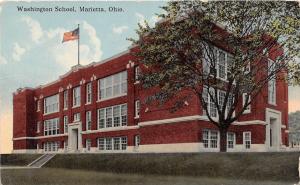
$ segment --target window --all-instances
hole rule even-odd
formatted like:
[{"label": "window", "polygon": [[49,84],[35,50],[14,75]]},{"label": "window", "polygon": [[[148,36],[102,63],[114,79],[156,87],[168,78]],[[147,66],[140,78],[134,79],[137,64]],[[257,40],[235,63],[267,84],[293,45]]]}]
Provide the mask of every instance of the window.
[{"label": "window", "polygon": [[203,73],[207,75],[209,74],[213,74],[213,71],[216,71],[216,76],[221,79],[226,80],[228,72],[229,72],[227,68],[228,68],[229,63],[232,63],[233,59],[232,55],[216,47],[212,46],[212,47],[207,45],[204,47],[203,54],[204,52],[203,65]]},{"label": "window", "polygon": [[40,100],[37,100],[36,103],[36,110],[37,112],[40,111]]},{"label": "window", "polygon": [[235,144],[235,134],[232,132],[228,132],[227,135],[227,148],[229,149],[233,149]]},{"label": "window", "polygon": [[58,112],[59,108],[59,98],[58,94],[51,96],[44,99],[44,113],[47,114],[51,113]]},{"label": "window", "polygon": [[[208,92],[208,90],[205,86],[203,89],[203,91],[202,95],[204,100],[207,104],[207,106],[208,114],[212,117],[217,117],[217,108],[214,102],[211,98]],[[209,89],[211,90],[209,91],[213,96],[214,92],[213,89]],[[206,111],[205,114],[207,114]]]},{"label": "window", "polygon": [[112,127],[112,115],[113,117],[112,113],[112,109],[113,111],[112,107],[108,107],[107,109],[106,107],[106,127]]},{"label": "window", "polygon": [[122,95],[125,95],[127,92],[127,71],[123,71],[123,72],[118,73],[107,77],[99,80],[98,83],[98,99],[103,99],[115,97]]},{"label": "window", "polygon": [[209,146],[209,131],[208,130],[204,130],[203,132],[203,136],[201,137],[203,137],[202,141],[203,141],[204,148],[208,148]]},{"label": "window", "polygon": [[140,67],[139,66],[135,66],[135,81],[138,82],[139,81],[140,73],[141,75]]},{"label": "window", "polygon": [[126,150],[127,148],[127,137],[116,137],[110,138],[112,137],[108,137],[106,138],[98,138],[98,150]]},{"label": "window", "polygon": [[139,118],[140,114],[140,102],[141,101],[137,100],[135,102],[135,118]]},{"label": "window", "polygon": [[47,152],[53,152],[58,151],[59,147],[59,142],[57,141],[53,141],[55,142],[45,142],[44,145],[44,151]]},{"label": "window", "polygon": [[68,133],[68,116],[64,116],[63,120],[64,118],[64,133]]},{"label": "window", "polygon": [[120,150],[120,148],[121,138],[117,137],[119,138],[114,138],[113,140],[114,142],[113,147],[114,145],[114,150]]},{"label": "window", "polygon": [[40,122],[37,122],[36,127],[36,133],[39,133],[40,131]]},{"label": "window", "polygon": [[225,52],[224,52],[220,50],[219,49],[218,64],[218,76],[223,79],[226,79],[226,70],[227,72],[226,67],[227,67],[226,64],[226,56]]},{"label": "window", "polygon": [[86,150],[89,151],[90,151],[91,147],[91,139],[86,139]]},{"label": "window", "polygon": [[251,132],[243,132],[243,143],[246,149],[250,149],[251,145]]},{"label": "window", "polygon": [[73,88],[73,107],[80,106],[80,86]]},{"label": "window", "polygon": [[140,143],[140,135],[135,135],[134,139],[134,143],[136,148],[139,147]]},{"label": "window", "polygon": [[65,140],[64,143],[64,150],[67,151],[68,149],[68,140]]},{"label": "window", "polygon": [[217,148],[218,146],[218,132],[216,131],[210,131],[210,148]]},{"label": "window", "polygon": [[105,150],[105,138],[99,138],[98,141],[98,149],[101,150]]},{"label": "window", "polygon": [[218,131],[210,130],[203,130],[202,136],[202,140],[204,148],[218,148]]},{"label": "window", "polygon": [[64,109],[68,109],[68,92],[66,89],[63,93],[64,99]]},{"label": "window", "polygon": [[108,150],[112,150],[113,147],[111,146],[113,146],[112,139],[113,138],[106,138],[106,143],[105,147],[107,147],[104,149]]},{"label": "window", "polygon": [[92,83],[90,82],[91,83],[87,83],[86,86],[86,104],[87,104],[91,103],[92,99]]},{"label": "window", "polygon": [[118,105],[110,107],[102,108],[103,109],[98,109],[98,129],[105,128],[122,126],[126,126],[127,124],[127,104],[121,104],[123,105]]},{"label": "window", "polygon": [[[211,88],[208,94],[208,89],[205,85],[203,88],[202,96],[204,100],[207,104],[207,108],[208,112],[209,115],[214,118],[218,117],[217,107],[214,101],[210,96],[209,93],[214,97],[215,95],[215,90]],[[223,106],[225,100],[226,92],[221,90],[217,90],[217,94],[218,102],[219,106]],[[228,98],[226,107],[225,111],[225,115],[227,115],[227,112],[228,110],[231,106],[234,100],[232,94],[230,93]],[[203,110],[203,114],[206,115],[207,115],[207,111],[206,113],[204,109]],[[220,108],[221,110],[221,107]]]},{"label": "window", "polygon": [[81,120],[81,118],[80,113],[74,113],[73,118],[73,122],[77,122]]},{"label": "window", "polygon": [[92,125],[91,116],[91,111],[87,111],[86,114],[86,130],[91,130],[91,125],[92,127],[91,123]]},{"label": "window", "polygon": [[59,134],[59,120],[58,118],[54,118],[54,119],[45,120],[44,123],[44,134],[45,136],[50,135],[55,135]]},{"label": "window", "polygon": [[[243,93],[243,106],[245,106],[245,104],[251,101],[251,97],[250,94],[247,102],[246,101],[247,97],[247,93]],[[251,111],[251,104],[249,104],[246,108],[244,112],[245,113],[250,113]]]},{"label": "window", "polygon": [[269,104],[276,105],[276,78],[275,74],[272,75],[273,72],[274,74],[275,66],[275,62],[269,59],[268,64],[268,75],[270,76],[270,80],[268,82],[268,102]]}]

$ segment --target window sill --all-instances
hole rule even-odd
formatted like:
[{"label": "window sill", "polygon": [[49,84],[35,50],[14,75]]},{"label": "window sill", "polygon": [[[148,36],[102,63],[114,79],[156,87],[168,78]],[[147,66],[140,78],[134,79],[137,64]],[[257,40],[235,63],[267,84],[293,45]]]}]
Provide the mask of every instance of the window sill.
[{"label": "window sill", "polygon": [[101,99],[99,99],[95,102],[99,103],[97,102],[102,102],[108,100],[121,97],[126,96],[127,96],[127,92],[126,94],[122,94],[117,96],[107,98]]},{"label": "window sill", "polygon": [[268,102],[268,104],[273,106],[277,106],[277,104],[276,103],[272,103]]},{"label": "window sill", "polygon": [[136,81],[135,80],[134,85],[140,84],[140,81]]},{"label": "window sill", "polygon": [[58,111],[54,112],[44,113],[43,116],[49,115],[52,114],[60,112]]},{"label": "window sill", "polygon": [[134,119],[139,119],[140,117],[139,116],[135,116]]},{"label": "window sill", "polygon": [[63,111],[69,110],[68,109],[68,108],[64,108]]},{"label": "window sill", "polygon": [[77,108],[81,106],[79,105],[75,105],[77,106],[73,106],[72,109],[75,108]]},{"label": "window sill", "polygon": [[90,105],[92,103],[90,102],[89,102],[84,105]]},{"label": "window sill", "polygon": [[246,110],[242,113],[244,114],[248,114],[252,112],[250,110]]}]

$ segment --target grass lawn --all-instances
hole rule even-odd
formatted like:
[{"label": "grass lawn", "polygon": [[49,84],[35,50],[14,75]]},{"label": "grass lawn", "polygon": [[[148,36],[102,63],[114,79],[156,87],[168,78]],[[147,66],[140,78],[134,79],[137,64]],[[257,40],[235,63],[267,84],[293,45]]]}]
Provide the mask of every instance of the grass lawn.
[{"label": "grass lawn", "polygon": [[267,181],[259,181],[239,180],[215,178],[176,176],[142,175],[107,173],[92,171],[77,170],[48,168],[43,168],[39,169],[17,169],[1,170],[1,180],[3,185],[291,185],[295,183],[291,182]]}]

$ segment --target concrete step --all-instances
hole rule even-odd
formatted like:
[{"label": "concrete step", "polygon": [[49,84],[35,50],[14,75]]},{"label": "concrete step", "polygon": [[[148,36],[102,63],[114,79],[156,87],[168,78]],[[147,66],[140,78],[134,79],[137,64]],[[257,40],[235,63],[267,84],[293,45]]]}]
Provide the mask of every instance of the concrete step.
[{"label": "concrete step", "polygon": [[31,167],[35,167],[39,168],[46,164],[46,163],[52,159],[55,155],[56,154],[45,154],[35,160],[31,163],[26,166]]}]

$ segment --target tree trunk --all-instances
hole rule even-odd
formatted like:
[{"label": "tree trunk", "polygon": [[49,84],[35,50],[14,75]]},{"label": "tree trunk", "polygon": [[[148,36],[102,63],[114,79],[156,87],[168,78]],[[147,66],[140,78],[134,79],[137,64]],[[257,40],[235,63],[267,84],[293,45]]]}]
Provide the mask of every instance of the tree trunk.
[{"label": "tree trunk", "polygon": [[227,129],[220,129],[220,152],[226,152],[227,150]]}]

